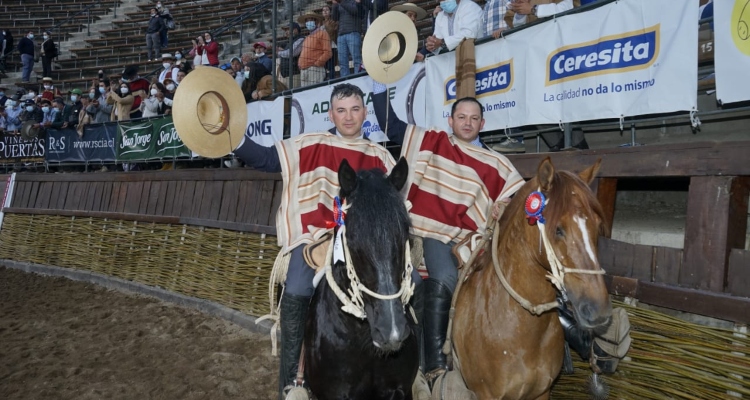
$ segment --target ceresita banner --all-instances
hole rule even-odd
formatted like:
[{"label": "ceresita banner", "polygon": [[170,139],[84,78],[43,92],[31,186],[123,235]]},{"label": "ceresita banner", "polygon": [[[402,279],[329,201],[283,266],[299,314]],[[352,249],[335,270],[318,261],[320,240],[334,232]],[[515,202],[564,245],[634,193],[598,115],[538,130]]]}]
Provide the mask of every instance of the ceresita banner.
[{"label": "ceresita banner", "polygon": [[[698,7],[691,2],[676,2],[668,0],[628,0],[611,3],[587,12],[559,17],[553,22],[543,23],[476,47],[476,96],[485,107],[486,130],[537,124],[550,124],[696,109],[697,99],[697,29]],[[451,106],[455,99],[455,54],[450,53],[427,59],[427,119],[432,124],[446,129]]]},{"label": "ceresita banner", "polygon": [[[328,115],[330,107],[330,98],[334,85],[322,87],[293,93],[292,101],[291,137],[306,132],[313,132],[326,131],[334,127]],[[394,85],[390,85],[391,101],[396,114],[404,121],[422,126],[425,124],[425,114],[424,63],[415,63],[406,75]],[[388,141],[377,122],[372,104],[372,81],[369,76],[350,79],[344,82],[358,86],[365,94],[365,104],[368,110],[367,118],[363,125],[363,132],[365,137],[377,142]]]},{"label": "ceresita banner", "polygon": [[750,100],[750,79],[748,79],[748,71],[750,71],[750,3],[746,0],[720,0],[714,2],[715,54],[714,58],[716,78],[717,100],[727,103]]}]

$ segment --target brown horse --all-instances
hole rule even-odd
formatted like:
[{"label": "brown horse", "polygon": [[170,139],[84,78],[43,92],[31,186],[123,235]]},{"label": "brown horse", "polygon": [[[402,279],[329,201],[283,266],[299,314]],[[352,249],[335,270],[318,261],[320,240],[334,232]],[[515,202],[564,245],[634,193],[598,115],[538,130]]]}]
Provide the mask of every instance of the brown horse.
[{"label": "brown horse", "polygon": [[[468,387],[480,399],[548,399],[552,384],[562,368],[564,352],[564,333],[553,305],[558,296],[567,300],[581,327],[597,332],[605,330],[611,319],[612,308],[596,253],[598,235],[606,230],[600,205],[588,186],[598,171],[600,160],[577,176],[567,171],[556,172],[548,157],[539,165],[536,177],[527,182],[513,198],[495,228],[493,238],[475,264],[475,269],[463,284],[457,299],[453,328],[454,342],[454,366],[459,369]],[[537,225],[527,218],[527,200],[534,191],[540,191],[548,201],[542,213],[544,225]],[[549,282],[556,265],[562,285],[558,288]],[[538,306],[532,313],[532,305]]]}]

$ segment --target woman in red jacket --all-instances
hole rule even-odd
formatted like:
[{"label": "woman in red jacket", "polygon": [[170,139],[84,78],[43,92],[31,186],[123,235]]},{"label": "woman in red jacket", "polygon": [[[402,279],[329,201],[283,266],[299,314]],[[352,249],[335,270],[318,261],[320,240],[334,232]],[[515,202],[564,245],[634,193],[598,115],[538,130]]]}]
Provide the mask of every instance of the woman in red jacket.
[{"label": "woman in red jacket", "polygon": [[204,34],[205,44],[201,46],[198,46],[198,54],[206,54],[208,60],[208,64],[215,67],[219,67],[219,60],[218,56],[219,48],[217,43],[212,40],[212,36],[210,32],[205,32]]}]

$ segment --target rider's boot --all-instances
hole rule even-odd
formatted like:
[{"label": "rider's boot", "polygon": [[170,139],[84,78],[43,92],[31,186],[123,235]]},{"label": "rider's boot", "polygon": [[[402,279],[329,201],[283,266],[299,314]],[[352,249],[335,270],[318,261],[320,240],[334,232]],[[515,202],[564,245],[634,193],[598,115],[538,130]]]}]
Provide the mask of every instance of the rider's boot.
[{"label": "rider's boot", "polygon": [[424,326],[424,301],[425,283],[416,284],[414,294],[410,301],[410,305],[414,312],[416,319],[416,323],[414,327],[414,333],[417,339],[419,351],[419,370],[416,378],[413,384],[412,393],[414,400],[428,400],[430,397],[430,390],[424,375],[424,340],[423,336]]},{"label": "rider's boot", "polygon": [[428,278],[424,283],[425,289],[424,312],[424,343],[425,371],[429,382],[432,383],[434,379],[447,370],[447,356],[441,351],[446,338],[446,332],[449,320],[449,311],[452,299],[452,293],[445,285],[436,280]]},{"label": "rider's boot", "polygon": [[307,315],[310,301],[310,297],[293,295],[286,293],[282,296],[280,304],[281,346],[279,381],[279,387],[280,399],[284,399],[287,392],[294,384],[298,370],[300,355],[304,334]]}]

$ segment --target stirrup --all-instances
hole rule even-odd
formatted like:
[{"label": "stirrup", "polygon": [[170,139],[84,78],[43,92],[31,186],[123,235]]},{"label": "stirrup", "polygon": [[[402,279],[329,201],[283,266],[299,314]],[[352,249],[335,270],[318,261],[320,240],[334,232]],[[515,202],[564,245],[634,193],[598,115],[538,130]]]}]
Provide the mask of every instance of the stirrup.
[{"label": "stirrup", "polygon": [[308,400],[312,399],[311,393],[308,389],[303,386],[300,386],[295,383],[294,384],[288,385],[284,387],[283,391],[284,399],[287,400]]}]

